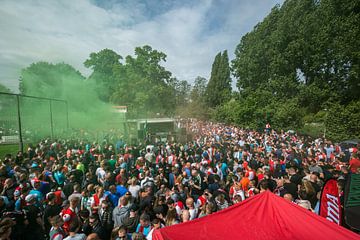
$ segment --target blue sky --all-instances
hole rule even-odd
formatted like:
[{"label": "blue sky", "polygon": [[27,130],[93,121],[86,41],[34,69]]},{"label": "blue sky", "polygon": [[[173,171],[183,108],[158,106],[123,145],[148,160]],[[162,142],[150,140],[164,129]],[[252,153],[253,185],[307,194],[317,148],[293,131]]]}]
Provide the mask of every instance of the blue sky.
[{"label": "blue sky", "polygon": [[163,65],[179,79],[191,82],[198,76],[209,77],[212,63],[216,54],[220,51],[227,49],[231,60],[234,56],[234,51],[244,34],[252,30],[254,26],[266,16],[277,3],[281,4],[283,0],[176,0],[61,0],[21,0],[0,0],[0,83],[17,92],[19,76],[21,69],[37,61],[46,61],[54,63],[63,62],[71,64],[86,76],[91,72],[82,65],[90,53],[106,48],[112,49],[123,56],[132,55],[135,47],[147,44],[158,50],[167,54],[167,60]]}]

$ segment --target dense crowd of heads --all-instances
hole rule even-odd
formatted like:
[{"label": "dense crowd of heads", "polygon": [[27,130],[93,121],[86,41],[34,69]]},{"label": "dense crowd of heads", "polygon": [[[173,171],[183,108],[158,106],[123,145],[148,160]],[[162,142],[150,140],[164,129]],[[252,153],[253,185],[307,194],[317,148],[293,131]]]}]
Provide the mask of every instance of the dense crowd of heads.
[{"label": "dense crowd of heads", "polygon": [[120,141],[89,142],[85,140],[44,140],[34,146],[30,146],[25,153],[19,152],[16,156],[6,155],[1,164],[0,171],[1,191],[0,204],[0,235],[7,239],[151,239],[153,230],[206,216],[268,190],[311,211],[318,213],[319,196],[324,182],[330,178],[337,178],[341,201],[348,174],[359,173],[360,163],[357,150],[358,146],[343,146],[324,139],[311,139],[305,136],[299,136],[294,132],[274,131],[268,124],[263,133],[222,124],[189,120],[184,120],[180,123],[194,135],[190,142],[182,143],[171,142],[132,146]]}]

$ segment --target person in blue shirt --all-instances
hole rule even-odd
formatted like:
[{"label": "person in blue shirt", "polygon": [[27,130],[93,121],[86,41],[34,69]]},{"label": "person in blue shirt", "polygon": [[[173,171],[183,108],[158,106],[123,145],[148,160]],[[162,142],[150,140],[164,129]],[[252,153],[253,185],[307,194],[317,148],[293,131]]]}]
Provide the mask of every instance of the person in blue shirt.
[{"label": "person in blue shirt", "polygon": [[148,214],[144,213],[140,216],[140,222],[137,227],[136,230],[137,233],[141,233],[146,237],[149,233],[151,230],[150,216]]},{"label": "person in blue shirt", "polygon": [[228,167],[226,162],[224,161],[223,161],[221,166],[221,170],[224,177],[224,179],[226,179],[228,171]]},{"label": "person in blue shirt", "polygon": [[44,197],[43,193],[40,190],[41,185],[40,181],[35,181],[34,183],[34,187],[31,191],[30,189],[29,195],[32,194],[30,195],[35,195],[36,197],[36,206],[40,206]]},{"label": "person in blue shirt", "polygon": [[61,165],[59,165],[53,175],[54,178],[58,185],[63,186],[64,183],[66,178],[65,179],[65,174],[63,173]]},{"label": "person in blue shirt", "polygon": [[116,186],[115,185],[111,185],[109,188],[109,191],[106,191],[105,194],[112,205],[112,206],[114,209],[117,205],[118,207],[118,202],[120,197],[118,193],[117,192]]},{"label": "person in blue shirt", "polygon": [[116,192],[119,197],[121,197],[125,195],[125,193],[129,190],[124,186],[124,182],[122,180],[122,184],[116,186]]}]

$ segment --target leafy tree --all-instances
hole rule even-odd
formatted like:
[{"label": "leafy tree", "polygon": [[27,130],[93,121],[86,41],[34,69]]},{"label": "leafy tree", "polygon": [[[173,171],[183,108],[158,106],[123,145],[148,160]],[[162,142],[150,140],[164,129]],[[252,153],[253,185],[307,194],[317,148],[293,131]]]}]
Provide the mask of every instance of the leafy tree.
[{"label": "leafy tree", "polygon": [[195,118],[204,120],[208,120],[210,117],[211,113],[205,101],[206,86],[207,81],[205,78],[198,76],[195,80],[193,85],[191,89],[187,91],[189,92],[187,97],[189,98],[186,104],[185,105],[181,105],[181,104],[176,106],[176,114],[179,116],[190,118]]},{"label": "leafy tree", "polygon": [[178,81],[175,87],[176,97],[176,106],[184,106],[188,104],[190,100],[190,95],[191,85],[185,80],[181,80],[183,81]]},{"label": "leafy tree", "polygon": [[93,72],[90,77],[90,79],[95,80],[98,86],[98,92],[101,99],[107,102],[109,102],[111,96],[114,88],[118,85],[117,80],[118,80],[115,76],[115,72],[119,73],[119,69],[121,65],[120,61],[123,57],[112,50],[108,49],[104,49],[96,53],[91,53],[88,59],[84,62],[84,66],[93,70]]},{"label": "leafy tree", "polygon": [[[356,109],[352,106],[359,101],[360,57],[358,49],[360,44],[358,23],[360,19],[359,2],[354,0],[343,3],[337,0],[314,1],[310,0],[287,0],[281,5],[275,6],[267,17],[251,31],[244,36],[236,48],[235,55],[231,65],[233,74],[236,78],[239,91],[239,107],[235,108],[235,103],[230,103],[238,114],[232,113],[227,113],[232,121],[239,124],[260,126],[265,121],[272,121],[272,126],[276,128],[301,128],[305,121],[325,121],[316,117],[324,108],[333,109],[332,104],[336,103],[334,107],[334,112],[342,112],[341,109],[349,109],[348,115]],[[329,133],[335,140],[347,136],[358,135],[358,129],[345,127],[334,130],[334,134]],[[346,123],[345,119],[335,118],[326,118],[330,130],[332,121],[336,125],[342,122]],[[241,118],[245,113],[250,116],[251,121]],[[226,115],[226,111],[220,112]],[[356,115],[351,118],[356,119]]]},{"label": "leafy tree", "polygon": [[129,106],[135,115],[149,116],[153,113],[169,114],[173,114],[175,110],[176,90],[177,80],[171,77],[171,72],[167,71],[161,64],[161,62],[166,61],[166,54],[153,49],[149,46],[145,46],[135,48],[135,57],[129,56],[125,57],[125,63],[122,68],[117,68],[115,76],[118,80],[118,85],[113,89],[113,93],[109,99],[114,103]]},{"label": "leafy tree", "polygon": [[22,70],[20,77],[19,89],[21,94],[35,96],[51,98],[57,98],[66,99],[70,98],[74,95],[79,92],[79,89],[72,89],[73,86],[77,86],[77,84],[83,84],[85,80],[81,73],[74,68],[70,65],[64,63],[54,64],[49,63],[45,62],[38,62],[32,64],[28,67]]},{"label": "leafy tree", "polygon": [[334,140],[339,141],[354,138],[360,138],[360,101],[354,101],[349,104],[345,107],[337,103],[332,104],[331,108],[327,111],[325,123],[326,129],[326,137]]},{"label": "leafy tree", "polygon": [[194,84],[190,94],[190,98],[192,102],[203,102],[205,101],[206,85],[207,81],[206,78],[204,78],[199,76],[195,79]]},{"label": "leafy tree", "polygon": [[226,49],[221,55],[220,51],[216,56],[213,63],[212,67],[211,76],[207,86],[206,93],[206,100],[209,107],[215,107],[225,102],[230,99],[231,91],[231,84],[230,71],[228,55]]}]

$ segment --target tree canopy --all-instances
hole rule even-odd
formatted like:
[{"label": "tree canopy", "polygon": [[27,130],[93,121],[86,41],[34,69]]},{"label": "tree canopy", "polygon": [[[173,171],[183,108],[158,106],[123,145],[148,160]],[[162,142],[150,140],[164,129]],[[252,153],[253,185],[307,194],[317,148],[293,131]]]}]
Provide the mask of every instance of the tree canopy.
[{"label": "tree canopy", "polygon": [[230,98],[231,94],[231,84],[230,71],[228,55],[226,49],[223,53],[219,52],[216,56],[213,63],[211,72],[211,76],[206,89],[206,101],[209,107],[215,107],[226,102]]},{"label": "tree canopy", "polygon": [[[251,127],[263,127],[265,122],[271,122],[275,128],[292,128],[299,129],[312,122],[320,122],[324,123],[330,136],[337,141],[347,137],[360,137],[359,129],[345,130],[340,134],[336,134],[335,128],[330,124],[336,116],[349,108],[348,106],[359,106],[360,94],[360,60],[359,43],[360,29],[358,25],[360,18],[360,5],[358,1],[352,1],[324,0],[320,1],[306,0],[286,0],[282,6],[278,5],[274,7],[268,16],[243,37],[236,48],[235,55],[231,65],[233,74],[237,80],[237,85],[239,92],[236,102],[229,102],[219,107],[217,116],[231,122]],[[323,119],[315,119],[324,109],[328,109],[327,114],[322,114]],[[230,113],[226,110],[230,107],[238,111]],[[347,118],[343,125],[350,124],[351,120]],[[351,117],[359,119],[359,114]],[[331,111],[336,107],[338,111]]]}]

